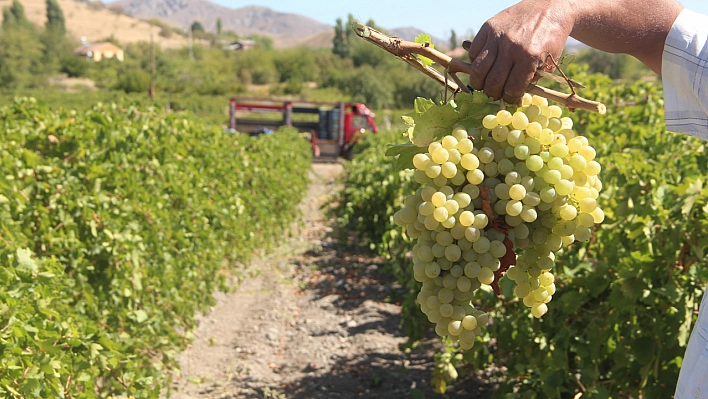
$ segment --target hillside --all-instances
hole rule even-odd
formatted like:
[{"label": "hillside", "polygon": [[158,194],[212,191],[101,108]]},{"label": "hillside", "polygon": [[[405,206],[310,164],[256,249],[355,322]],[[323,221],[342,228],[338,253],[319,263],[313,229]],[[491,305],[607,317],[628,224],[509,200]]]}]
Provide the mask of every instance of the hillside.
[{"label": "hillside", "polygon": [[[400,28],[389,29],[388,32],[390,35],[399,37],[405,40],[414,41],[417,36],[424,33],[429,34],[415,27],[402,27]],[[431,36],[432,42],[436,47],[444,48],[448,47],[449,39],[444,39]]]},{"label": "hillside", "polygon": [[[74,0],[58,0],[59,4],[64,12],[69,36],[77,40],[84,36],[90,42],[98,42],[112,36],[122,43],[131,43],[150,40],[151,33],[157,44],[163,48],[179,48],[188,45],[187,38],[176,34],[166,37],[160,36],[161,28],[150,24],[144,20],[158,18],[176,26],[186,27],[195,20],[199,21],[209,30],[215,30],[217,16],[221,17],[224,29],[234,31],[242,35],[257,34],[272,37],[276,48],[285,48],[303,46],[319,48],[331,46],[334,33],[333,27],[305,16],[279,12],[262,6],[249,6],[236,9],[227,8],[206,0],[121,0],[105,3],[112,9],[122,9],[127,15]],[[20,0],[30,21],[38,25],[44,25],[46,21],[46,0]],[[412,27],[389,29],[392,34],[412,41],[421,31]],[[0,0],[0,8],[12,5],[12,0]],[[434,43],[445,43],[441,39],[432,38]]]},{"label": "hillside", "polygon": [[[216,19],[221,17],[223,30],[231,30],[241,35],[255,34],[268,36],[274,39],[275,48],[283,48],[300,46],[315,47],[331,47],[334,31],[332,26],[302,15],[279,12],[263,6],[249,6],[233,9],[216,4],[208,0],[117,0],[109,3],[111,7],[120,7],[126,13],[141,19],[158,18],[185,27],[198,20],[208,31],[216,31]],[[423,31],[413,27],[389,29],[390,34],[412,41]],[[444,46],[448,43],[446,39],[433,38],[433,43]]]},{"label": "hillside", "polygon": [[274,47],[279,48],[305,47],[314,48],[322,48],[331,47],[335,34],[334,29],[331,29],[315,35],[304,37],[294,37],[282,36],[274,39]]},{"label": "hillside", "polygon": [[[130,43],[142,41],[150,41],[150,35],[152,34],[156,43],[163,48],[177,48],[187,46],[187,39],[179,35],[173,35],[168,38],[160,36],[161,29],[148,23],[126,15],[121,15],[107,9],[96,9],[84,3],[70,0],[57,0],[64,13],[68,34],[73,38],[77,40],[85,36],[89,42],[97,42],[112,36],[122,43]],[[31,22],[43,26],[46,22],[46,0],[20,0],[25,9],[26,15]],[[0,0],[0,9],[11,6],[12,0]]]},{"label": "hillside", "polygon": [[221,18],[224,30],[231,30],[241,35],[256,34],[274,37],[286,36],[300,38],[308,37],[331,30],[331,26],[302,15],[279,12],[266,7],[258,6],[249,6],[236,9],[227,8],[206,0],[118,0],[110,3],[112,7],[119,6],[128,14],[140,18],[159,18],[177,23],[181,26],[187,27],[195,21],[200,22],[207,30],[216,31],[216,18]]}]

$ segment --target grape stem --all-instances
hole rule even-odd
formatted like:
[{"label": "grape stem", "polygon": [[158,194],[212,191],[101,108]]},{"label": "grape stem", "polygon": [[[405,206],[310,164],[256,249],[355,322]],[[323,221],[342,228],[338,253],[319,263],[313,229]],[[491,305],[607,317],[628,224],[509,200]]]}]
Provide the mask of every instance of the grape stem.
[{"label": "grape stem", "polygon": [[[453,92],[471,92],[470,87],[462,82],[457,73],[469,74],[471,70],[471,64],[450,57],[432,48],[429,43],[417,43],[386,35],[368,26],[355,21],[351,27],[358,36],[396,56]],[[540,96],[564,105],[572,111],[576,109],[583,109],[602,114],[606,114],[606,106],[601,103],[583,98],[574,93],[568,94],[549,89],[531,83],[526,90],[530,94]],[[444,75],[430,66],[425,65],[414,55],[419,55],[430,59],[446,69],[446,74]],[[453,81],[447,78],[448,72]]]}]

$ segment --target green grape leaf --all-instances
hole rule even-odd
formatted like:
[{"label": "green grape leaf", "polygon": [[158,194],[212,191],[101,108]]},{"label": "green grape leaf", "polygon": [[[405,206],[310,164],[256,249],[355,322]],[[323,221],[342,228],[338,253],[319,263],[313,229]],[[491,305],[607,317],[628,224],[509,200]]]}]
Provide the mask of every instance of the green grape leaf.
[{"label": "green grape leaf", "polygon": [[100,355],[100,351],[103,349],[102,345],[101,345],[97,343],[91,343],[90,346],[90,358],[92,358],[92,359]]},{"label": "green grape leaf", "polygon": [[409,120],[405,119],[403,121],[409,125],[409,139],[415,145],[421,147],[426,147],[438,137],[446,133],[450,126],[460,119],[460,116],[454,107],[448,103],[444,105],[425,108],[423,103],[431,100],[418,98],[414,101],[416,105],[414,113],[406,114],[415,122],[410,125]]},{"label": "green grape leaf", "polygon": [[686,192],[687,195],[685,199],[681,208],[681,211],[684,216],[688,216],[691,212],[703,188],[703,184],[701,179],[696,179],[689,187]]},{"label": "green grape leaf", "polygon": [[486,115],[498,112],[499,103],[491,103],[491,98],[487,96],[481,91],[476,91],[472,93],[458,93],[455,98],[459,113],[466,116],[466,118],[483,119]]},{"label": "green grape leaf", "polygon": [[137,323],[141,323],[147,320],[148,318],[147,313],[143,310],[136,310],[134,313],[135,320]]},{"label": "green grape leaf", "polygon": [[[418,37],[415,38],[415,43],[419,43],[425,45],[427,44],[428,47],[433,48],[432,39],[430,35],[425,34],[421,33]],[[419,61],[425,66],[431,66],[434,62],[434,61],[426,57],[420,55],[416,55]]]},{"label": "green grape leaf", "polygon": [[408,130],[409,138],[414,145],[421,147],[426,147],[432,142],[450,133],[451,128],[456,124],[467,119],[481,119],[487,114],[497,111],[498,105],[489,102],[490,98],[480,92],[472,94],[462,93],[457,94],[456,102],[452,102],[442,105],[435,105],[430,99],[419,98],[415,100],[414,112],[404,115],[403,121],[409,126]]},{"label": "green grape leaf", "polygon": [[411,143],[405,143],[407,144],[393,145],[389,145],[385,154],[387,156],[399,156],[396,160],[396,172],[405,169],[413,169],[413,157],[417,154],[426,152],[427,148],[415,146]]},{"label": "green grape leaf", "polygon": [[425,98],[418,97],[414,102],[414,106],[415,112],[421,114],[428,110],[436,105],[434,101],[429,99]]},{"label": "green grape leaf", "polygon": [[29,333],[36,333],[40,331],[35,327],[27,324],[26,324],[23,325],[23,326],[25,330]]},{"label": "green grape leaf", "polygon": [[19,248],[16,250],[16,254],[19,265],[23,268],[30,271],[34,271],[37,269],[37,265],[36,261],[32,257],[32,251],[26,248]]},{"label": "green grape leaf", "polygon": [[693,319],[693,311],[694,299],[690,296],[686,296],[685,317],[684,321],[679,328],[679,332],[677,338],[678,342],[681,347],[685,347],[687,345],[691,330],[691,326]]}]

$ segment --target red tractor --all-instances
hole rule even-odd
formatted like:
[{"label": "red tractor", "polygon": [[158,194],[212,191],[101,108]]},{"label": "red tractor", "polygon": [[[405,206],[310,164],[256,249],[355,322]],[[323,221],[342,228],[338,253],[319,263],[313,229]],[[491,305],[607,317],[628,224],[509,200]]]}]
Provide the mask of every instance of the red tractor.
[{"label": "red tractor", "polygon": [[267,133],[276,129],[281,126],[291,126],[302,132],[309,133],[309,138],[313,145],[313,152],[316,157],[327,159],[335,159],[340,156],[351,160],[353,146],[357,141],[357,133],[363,133],[367,131],[378,134],[378,128],[374,120],[375,114],[368,109],[365,104],[357,103],[301,101],[252,98],[240,98],[232,97],[230,104],[230,114],[229,127],[231,131],[248,133],[253,135]]}]

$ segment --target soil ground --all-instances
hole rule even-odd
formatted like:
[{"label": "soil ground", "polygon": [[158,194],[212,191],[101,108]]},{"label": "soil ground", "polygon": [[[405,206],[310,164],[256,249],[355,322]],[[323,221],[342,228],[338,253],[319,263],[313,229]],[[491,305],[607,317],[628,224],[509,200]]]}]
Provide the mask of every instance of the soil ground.
[{"label": "soil ground", "polygon": [[180,355],[181,375],[177,377],[171,397],[181,399],[291,398],[295,399],[328,398],[459,398],[486,399],[494,388],[483,375],[470,373],[443,395],[433,393],[429,380],[433,366],[433,356],[439,348],[439,341],[432,337],[412,353],[405,354],[398,347],[407,341],[400,327],[400,307],[395,302],[398,289],[393,277],[382,271],[383,259],[354,246],[339,242],[334,236],[330,222],[324,218],[321,206],[338,188],[337,178],[342,170],[342,165],[321,163],[312,165],[310,190],[302,205],[303,219],[294,238],[287,240],[275,252],[252,263],[249,268],[257,276],[233,283],[240,286],[232,294],[216,293],[217,304],[210,313],[201,317],[193,345]]}]

